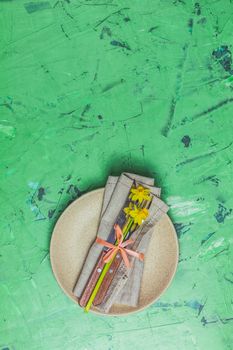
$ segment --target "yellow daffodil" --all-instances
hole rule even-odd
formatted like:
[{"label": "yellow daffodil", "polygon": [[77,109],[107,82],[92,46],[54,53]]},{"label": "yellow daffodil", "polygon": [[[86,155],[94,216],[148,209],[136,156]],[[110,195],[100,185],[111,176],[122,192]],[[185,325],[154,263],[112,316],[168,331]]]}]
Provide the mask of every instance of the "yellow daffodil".
[{"label": "yellow daffodil", "polygon": [[134,209],[131,209],[129,212],[130,217],[132,218],[135,224],[141,225],[142,223],[147,217],[149,213],[148,209],[144,208],[137,208],[134,204]]},{"label": "yellow daffodil", "polygon": [[133,209],[133,206],[131,202],[130,202],[128,207],[124,208],[124,211],[126,215],[129,215],[131,210]]},{"label": "yellow daffodil", "polygon": [[132,188],[131,190],[132,196],[132,200],[134,201],[138,201],[140,205],[143,201],[144,200],[150,200],[150,190],[143,187],[143,186],[140,185],[136,188]]}]

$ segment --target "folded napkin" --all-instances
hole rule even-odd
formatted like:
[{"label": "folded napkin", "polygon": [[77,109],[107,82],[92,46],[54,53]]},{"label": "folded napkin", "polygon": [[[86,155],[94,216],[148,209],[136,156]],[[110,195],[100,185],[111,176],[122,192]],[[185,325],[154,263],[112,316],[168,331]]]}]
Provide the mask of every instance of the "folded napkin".
[{"label": "folded napkin", "polygon": [[[100,222],[97,234],[98,237],[107,240],[111,232],[119,214],[127,199],[131,188],[134,183],[142,185],[149,189],[153,197],[149,212],[149,216],[145,221],[131,236],[135,241],[133,245],[133,249],[144,253],[147,249],[152,232],[152,227],[162,216],[167,211],[168,207],[158,198],[160,195],[160,189],[154,186],[154,179],[133,174],[128,173],[124,173],[119,177],[110,176],[107,181],[104,194]],[[122,261],[106,294],[102,303],[98,305],[98,309],[104,312],[108,312],[111,307],[114,303],[121,304],[125,304],[131,306],[136,306],[138,301],[143,270],[143,262],[131,257],[132,266],[129,270]],[[94,242],[90,248],[84,264],[73,291],[74,295],[79,298],[84,291],[89,279],[103,249],[102,246]]]},{"label": "folded napkin", "polygon": [[[134,258],[135,257],[130,257],[130,261],[132,266],[129,270],[122,261],[118,269],[102,303],[97,308],[103,312],[108,313],[113,304],[123,304],[129,306],[136,307],[139,301],[141,282],[143,271],[144,262]],[[149,211],[149,217],[145,221],[145,223],[138,228],[131,236],[134,241],[132,248],[133,249],[145,254],[151,238],[154,228],[154,226],[168,210],[168,206],[158,198],[154,196]]]}]

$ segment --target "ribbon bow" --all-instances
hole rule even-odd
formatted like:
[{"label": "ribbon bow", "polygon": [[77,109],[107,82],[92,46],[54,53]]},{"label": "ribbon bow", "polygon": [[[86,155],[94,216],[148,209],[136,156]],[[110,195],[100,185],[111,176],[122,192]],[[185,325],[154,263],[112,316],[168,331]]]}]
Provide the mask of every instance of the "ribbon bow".
[{"label": "ribbon bow", "polygon": [[130,266],[130,263],[127,254],[128,254],[137,258],[142,261],[144,260],[144,255],[143,253],[139,253],[135,251],[128,249],[124,248],[135,241],[131,240],[133,239],[129,239],[123,242],[124,237],[121,229],[119,225],[115,224],[114,226],[116,241],[117,239],[117,245],[114,245],[98,237],[96,238],[96,242],[99,244],[109,248],[108,252],[107,252],[103,258],[103,262],[107,263],[116,256],[117,253],[120,252],[127,268],[131,267]]}]

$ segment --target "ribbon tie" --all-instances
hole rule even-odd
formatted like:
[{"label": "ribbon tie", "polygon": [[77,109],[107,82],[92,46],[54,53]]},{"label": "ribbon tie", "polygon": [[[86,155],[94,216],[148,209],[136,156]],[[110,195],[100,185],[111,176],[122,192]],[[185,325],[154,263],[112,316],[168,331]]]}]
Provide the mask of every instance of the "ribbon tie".
[{"label": "ribbon tie", "polygon": [[144,255],[143,253],[139,253],[135,251],[128,249],[124,248],[135,241],[131,240],[133,239],[129,239],[123,242],[124,237],[121,229],[119,225],[115,224],[114,226],[116,241],[117,239],[117,245],[114,245],[98,237],[96,238],[96,242],[99,244],[109,248],[108,252],[107,252],[103,258],[103,262],[107,263],[113,259],[119,251],[121,254],[124,262],[127,268],[131,267],[130,266],[130,263],[127,254],[128,254],[137,258],[142,261],[144,260]]}]

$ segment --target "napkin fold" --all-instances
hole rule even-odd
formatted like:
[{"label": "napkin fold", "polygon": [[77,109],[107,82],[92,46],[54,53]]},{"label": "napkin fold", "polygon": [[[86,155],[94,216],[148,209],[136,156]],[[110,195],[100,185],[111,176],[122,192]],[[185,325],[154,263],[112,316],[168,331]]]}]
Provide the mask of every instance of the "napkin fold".
[{"label": "napkin fold", "polygon": [[[154,187],[154,179],[129,173],[123,173],[118,177],[109,175],[105,188],[101,213],[97,236],[105,240],[107,240],[110,233],[116,221],[118,215],[128,197],[130,189],[134,182],[138,185],[146,186],[154,196],[149,210],[149,216],[145,221],[131,236],[135,241],[132,249],[145,253],[149,243],[152,232],[152,228],[157,221],[165,214],[169,207],[158,198],[160,195],[160,188]],[[99,310],[107,313],[114,303],[121,304],[125,304],[129,306],[136,306],[138,302],[140,291],[141,280],[143,272],[143,262],[133,258],[132,260],[132,268],[127,269],[122,261],[105,296],[104,301],[98,307]],[[82,269],[75,286],[73,292],[76,297],[80,298],[84,290],[90,276],[103,249],[103,247],[94,242],[90,248]]]}]

